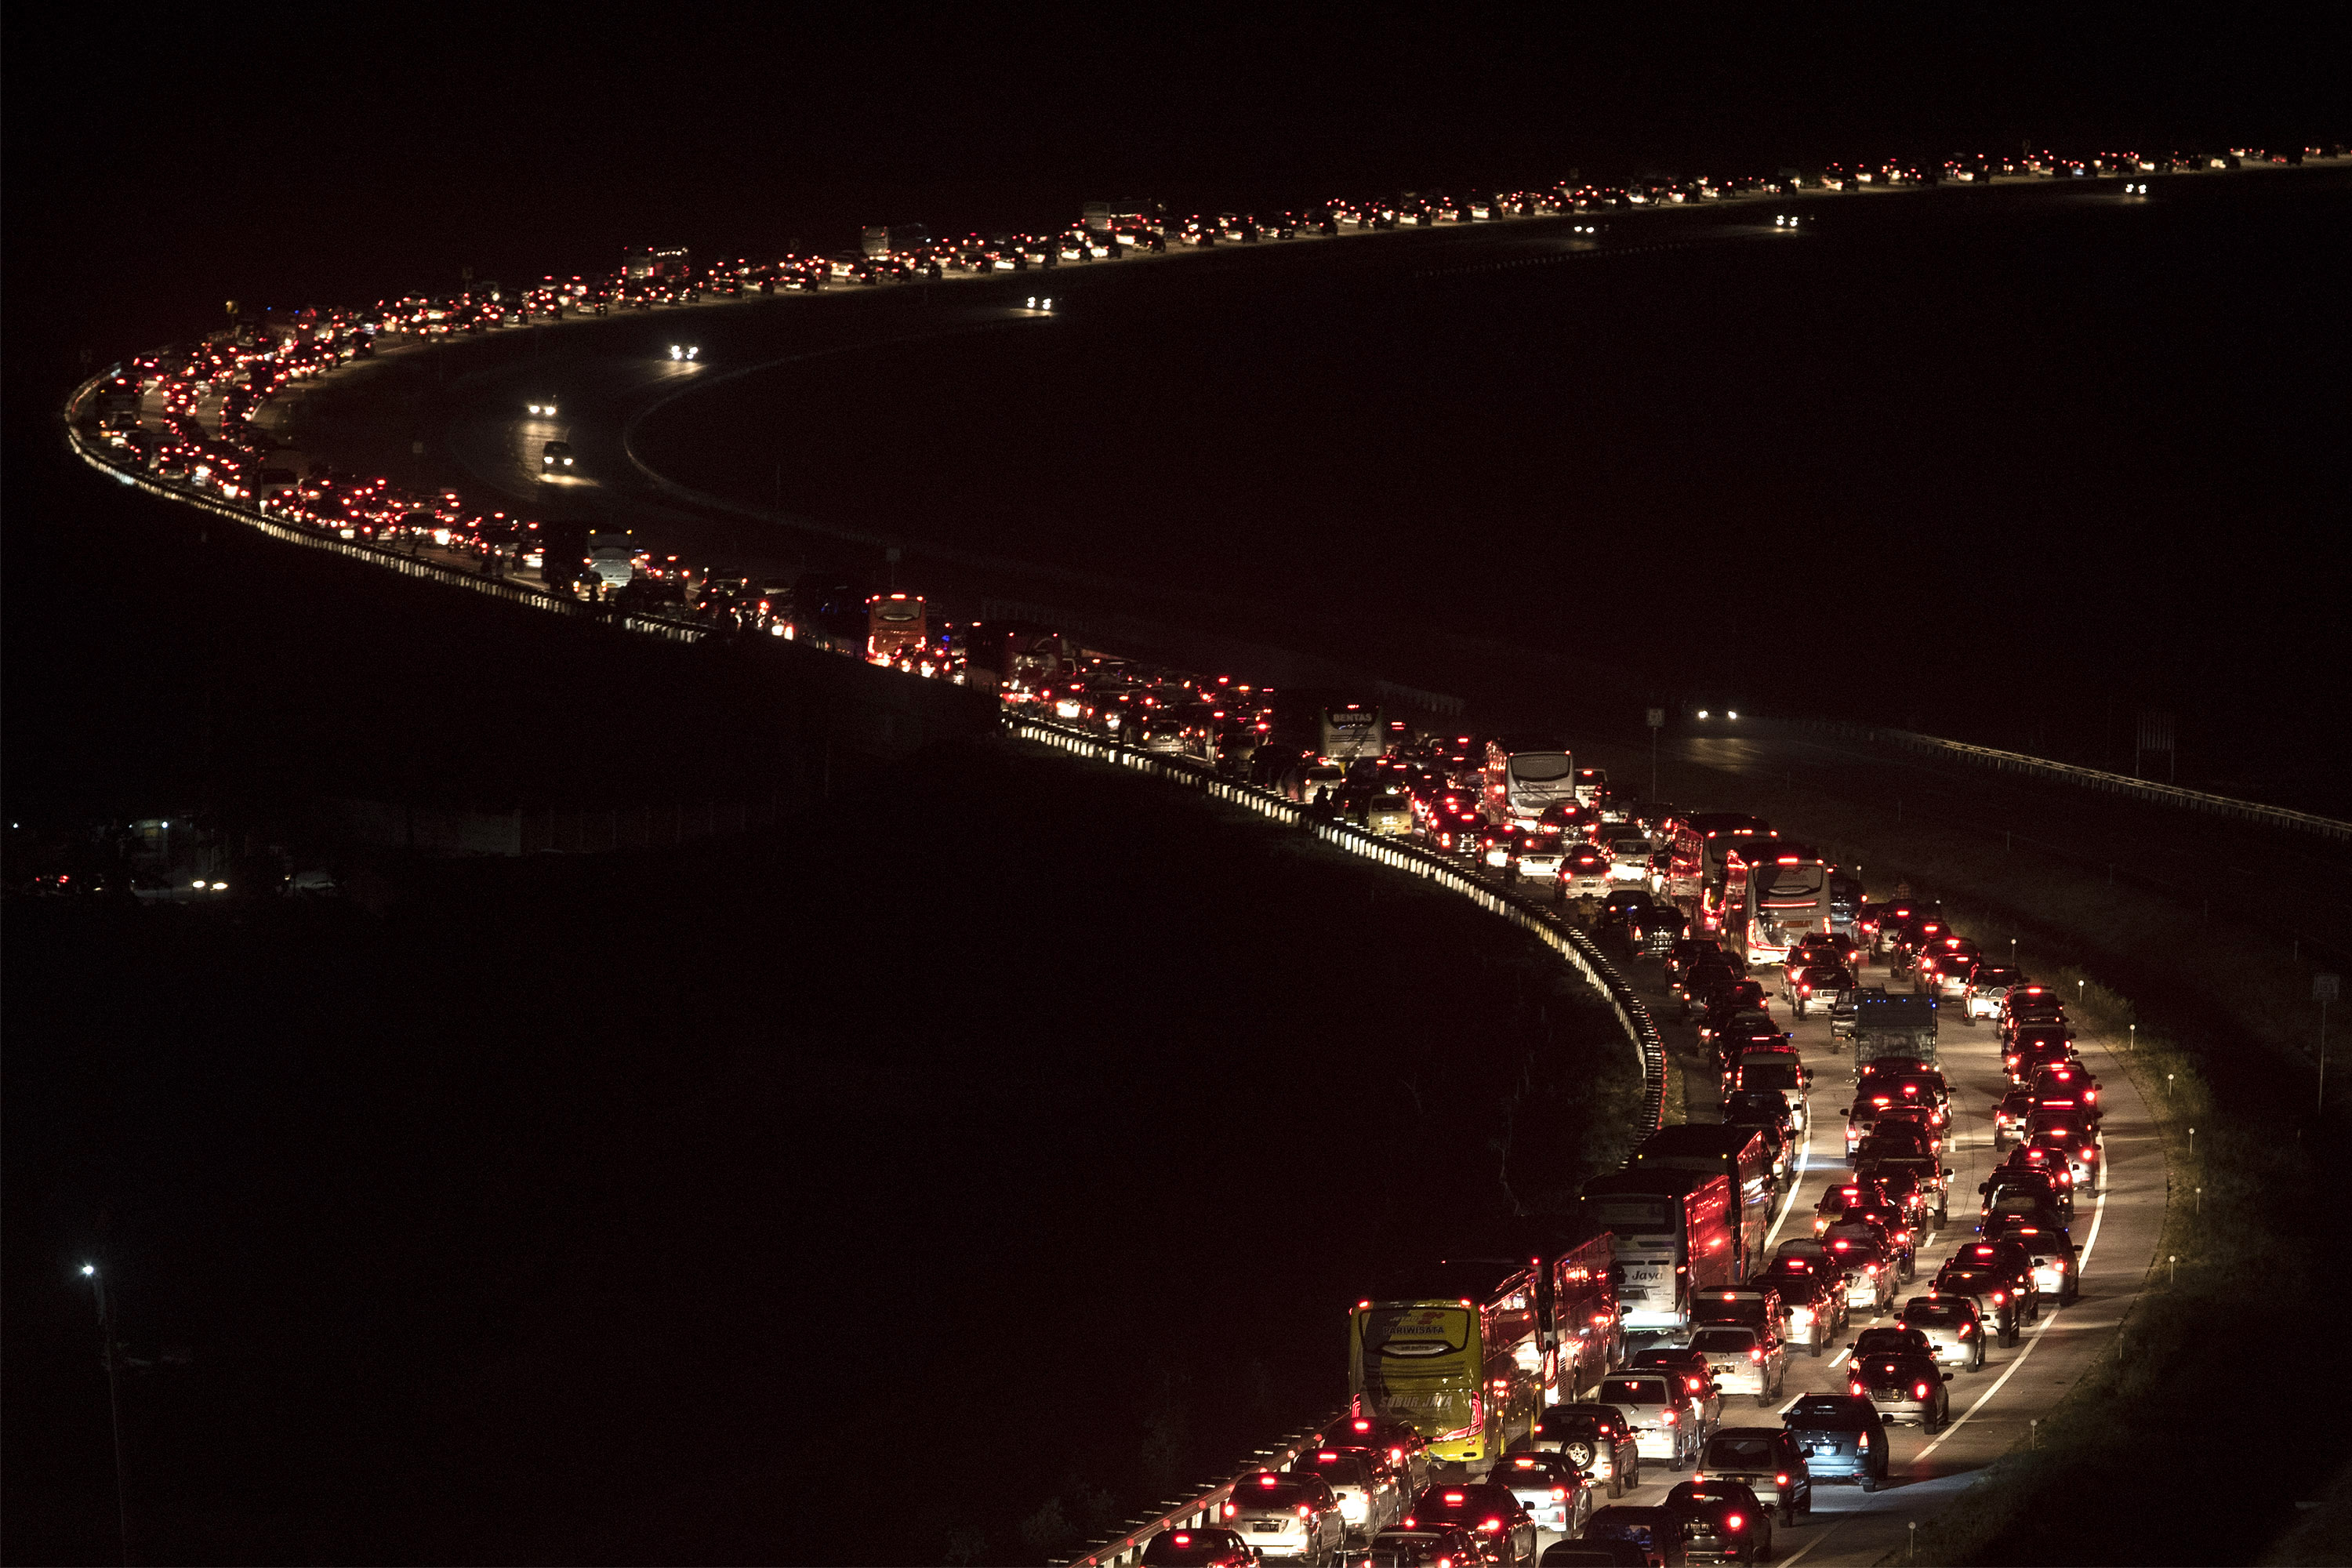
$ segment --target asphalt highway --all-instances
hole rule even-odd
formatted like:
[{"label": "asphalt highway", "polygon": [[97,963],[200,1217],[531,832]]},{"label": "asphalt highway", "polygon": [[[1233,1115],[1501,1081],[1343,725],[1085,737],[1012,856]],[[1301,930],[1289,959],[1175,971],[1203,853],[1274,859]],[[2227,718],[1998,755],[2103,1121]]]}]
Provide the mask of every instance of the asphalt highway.
[{"label": "asphalt highway", "polygon": [[[404,458],[457,479],[480,503],[530,516],[572,516],[633,530],[642,548],[752,577],[781,576],[887,542],[868,527],[801,515],[780,492],[766,506],[689,491],[638,462],[628,437],[640,420],[676,395],[799,357],[851,352],[916,333],[1053,331],[1053,321],[1023,302],[1061,281],[1046,273],[822,295],[746,299],[500,334],[478,346],[389,345],[375,361],[330,374],[267,416],[304,451],[360,470],[404,477]],[[2109,1041],[2086,1037],[2083,1053],[2106,1085],[2106,1186],[2078,1207],[2074,1233],[2085,1254],[2082,1297],[1952,1384],[1954,1423],[1937,1437],[1898,1427],[1890,1485],[1870,1497],[1849,1486],[1822,1486],[1811,1521],[1780,1532],[1780,1562],[1871,1563],[1905,1544],[1907,1525],[1938,1510],[2056,1405],[2095,1358],[2114,1352],[2117,1326],[2149,1279],[2167,1190],[2154,1109],[2139,1101]],[[1805,202],[1753,200],[1690,211],[1611,214],[1612,232],[1601,245],[1575,237],[1569,218],[1310,241],[1066,268],[1087,286],[1187,267],[1213,269],[1409,258],[1431,270],[1585,264],[1658,247],[1804,242],[1769,226],[1772,212]],[[1200,604],[1156,585],[992,552],[908,524],[902,533],[914,584],[956,615],[990,595],[1114,605],[1168,629],[1159,656],[1184,659],[1187,623],[1266,630],[1246,603]],[[1987,780],[1909,784],[1914,765],[1790,729],[1752,725],[1744,733],[1677,732],[1674,753],[1753,788],[1757,811],[1776,782],[1835,780],[1867,792],[1940,791],[1981,813],[2000,805],[2020,821],[2089,816]],[[1989,1117],[2004,1089],[1992,1027],[1953,1026],[1941,1043],[1956,1110],[1950,1226],[1922,1247],[1916,1289],[1970,1233],[1977,1184],[1995,1163]],[[1779,1214],[1772,1242],[1808,1232],[1813,1203],[1843,1174],[1841,1109],[1851,1064],[1819,1016],[1792,1026],[1817,1079],[1803,1173]],[[2307,858],[2230,825],[2166,817],[2158,829],[2195,858],[2221,857],[2323,912],[2341,906],[2342,879],[2315,875]],[[1532,700],[1558,679],[1457,649],[1380,672],[1466,696],[1482,714]],[[1840,1356],[1790,1359],[1785,1397],[1845,1387]],[[541,480],[539,447],[566,438],[576,458],[572,479]],[[1632,1503],[1655,1502],[1681,1478],[1652,1462]],[[1731,1402],[1724,1425],[1777,1425],[1778,1411]],[[1689,1086],[1694,1119],[1706,1120],[1713,1085],[1701,1074]],[[554,421],[529,415],[525,405],[552,395],[563,411]],[[1688,1049],[1692,1038],[1661,1005],[1670,1039]],[[693,363],[668,357],[671,342],[705,349]],[[1658,990],[1655,965],[1633,965],[1636,984]],[[1887,193],[1807,201],[1870,202],[1897,199]]]},{"label": "asphalt highway", "polygon": [[[2031,1423],[2048,1414],[2098,1357],[2115,1353],[2116,1331],[2138,1292],[2149,1284],[2168,1192],[2155,1109],[2142,1101],[2126,1074],[2116,1041],[2085,1035],[2081,1053],[2104,1085],[2105,1172],[2099,1194],[2078,1199],[2072,1236],[2084,1252],[2080,1298],[2063,1310],[2044,1305],[2039,1324],[2023,1331],[2015,1349],[1993,1348],[1982,1371],[1957,1373],[1950,1386],[1952,1423],[1932,1438],[1916,1426],[1895,1426],[1888,1485],[1868,1496],[1848,1482],[1820,1485],[1811,1521],[1775,1531],[1777,1562],[1872,1563],[1907,1543],[1908,1525],[1945,1508],[1993,1458],[2031,1436]],[[1962,1027],[1948,1005],[1937,1047],[1952,1093],[1954,1135],[1943,1156],[1953,1171],[1949,1223],[1917,1249],[1917,1277],[1898,1291],[1897,1301],[1924,1292],[1937,1268],[1973,1236],[1979,1184],[2003,1158],[1992,1149],[1991,1111],[2008,1088],[1992,1023]],[[1792,1030],[1816,1081],[1809,1098],[1810,1130],[1801,1174],[1780,1206],[1767,1247],[1811,1233],[1812,1209],[1828,1188],[1846,1179],[1842,1109],[1853,1068],[1851,1047],[1831,1040],[1824,1011],[1799,1022],[1776,999],[1774,1019]],[[1784,1396],[1769,1409],[1745,1395],[1727,1398],[1720,1425],[1779,1426],[1779,1411],[1805,1392],[1845,1392],[1843,1345],[1874,1321],[1857,1311],[1836,1350],[1789,1357]],[[1648,993],[1681,1069],[1696,1046],[1695,1029],[1674,1021],[1656,960],[1624,965],[1637,987]],[[1654,1504],[1685,1476],[1645,1459],[1641,1488],[1622,1500],[1630,1505]],[[1715,1083],[1699,1072],[1688,1080],[1691,1121],[1714,1120]],[[1903,987],[1874,964],[1864,982]]]}]

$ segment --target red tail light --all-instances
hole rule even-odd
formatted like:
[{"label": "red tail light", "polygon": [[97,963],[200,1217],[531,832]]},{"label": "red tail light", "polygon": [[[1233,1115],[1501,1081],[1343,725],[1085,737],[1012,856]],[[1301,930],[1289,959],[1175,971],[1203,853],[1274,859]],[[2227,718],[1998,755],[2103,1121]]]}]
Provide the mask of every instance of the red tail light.
[{"label": "red tail light", "polygon": [[1854,1395],[1859,1396],[1864,1394],[1865,1391],[1864,1384],[1857,1380],[1850,1381],[1850,1392]]},{"label": "red tail light", "polygon": [[1735,1512],[1726,1516],[1726,1526],[1728,1531],[1736,1531],[1743,1528],[1746,1521],[1742,1515]]},{"label": "red tail light", "polygon": [[1784,1472],[1775,1476],[1776,1485],[1786,1486],[1790,1484],[1790,1476]]}]

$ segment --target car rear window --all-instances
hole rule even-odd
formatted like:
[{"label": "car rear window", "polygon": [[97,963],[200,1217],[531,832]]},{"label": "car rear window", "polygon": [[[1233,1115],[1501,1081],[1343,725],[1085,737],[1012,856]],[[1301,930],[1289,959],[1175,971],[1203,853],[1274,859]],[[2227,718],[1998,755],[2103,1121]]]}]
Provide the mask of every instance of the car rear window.
[{"label": "car rear window", "polygon": [[1720,1436],[1712,1440],[1705,1453],[1702,1468],[1771,1468],[1774,1462],[1772,1439],[1763,1436]]},{"label": "car rear window", "polygon": [[1785,1413],[1783,1420],[1790,1425],[1821,1427],[1859,1427],[1866,1419],[1851,1401],[1835,1396],[1811,1396],[1801,1398]]},{"label": "car rear window", "polygon": [[1664,1376],[1615,1376],[1605,1380],[1600,1395],[1603,1402],[1620,1405],[1664,1405],[1670,1402],[1670,1385]]},{"label": "car rear window", "polygon": [[1253,1480],[1236,1485],[1232,1495],[1233,1503],[1244,1509],[1263,1508],[1287,1510],[1315,1500],[1307,1488],[1293,1481],[1278,1481],[1271,1485]]},{"label": "car rear window", "polygon": [[1351,1454],[1335,1454],[1328,1457],[1304,1456],[1292,1467],[1297,1472],[1317,1475],[1331,1485],[1364,1485],[1370,1481],[1370,1468],[1364,1457]]},{"label": "car rear window", "polygon": [[1523,1455],[1512,1457],[1507,1464],[1498,1466],[1493,1473],[1493,1479],[1507,1486],[1558,1485],[1565,1483],[1576,1475],[1576,1467],[1549,1455]]},{"label": "car rear window", "polygon": [[1741,1328],[1717,1328],[1701,1330],[1691,1337],[1691,1349],[1706,1352],[1744,1352],[1756,1347],[1757,1336],[1755,1330]]}]

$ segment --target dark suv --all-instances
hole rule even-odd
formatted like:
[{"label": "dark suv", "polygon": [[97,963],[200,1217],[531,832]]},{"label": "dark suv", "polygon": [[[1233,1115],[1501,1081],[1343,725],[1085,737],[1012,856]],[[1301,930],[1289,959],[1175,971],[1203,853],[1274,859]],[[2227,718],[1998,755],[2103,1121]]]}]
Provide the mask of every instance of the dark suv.
[{"label": "dark suv", "polygon": [[1888,1467],[1888,1433],[1884,1419],[1868,1397],[1853,1394],[1817,1394],[1801,1396],[1782,1415],[1784,1427],[1805,1455],[1811,1479],[1853,1479],[1864,1492],[1873,1492],[1886,1480]]}]

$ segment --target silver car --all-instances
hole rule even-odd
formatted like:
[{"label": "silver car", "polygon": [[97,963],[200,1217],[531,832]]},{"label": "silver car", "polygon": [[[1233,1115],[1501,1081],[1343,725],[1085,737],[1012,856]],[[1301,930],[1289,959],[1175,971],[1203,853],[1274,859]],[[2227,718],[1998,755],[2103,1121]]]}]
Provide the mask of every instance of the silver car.
[{"label": "silver car", "polygon": [[1779,1401],[1785,1378],[1786,1352],[1781,1339],[1749,1326],[1720,1325],[1699,1328],[1692,1336],[1690,1348],[1706,1353],[1717,1383],[1725,1394],[1751,1394],[1760,1406]]},{"label": "silver car", "polygon": [[1489,1479],[1507,1487],[1524,1507],[1539,1530],[1554,1536],[1573,1536],[1581,1530],[1593,1507],[1591,1480],[1569,1458],[1556,1454],[1517,1453],[1509,1455],[1496,1464]]},{"label": "silver car", "polygon": [[1345,1545],[1349,1527],[1333,1489],[1318,1477],[1260,1471],[1238,1478],[1215,1522],[1233,1530],[1266,1560],[1297,1559],[1307,1563],[1324,1563]]},{"label": "silver car", "polygon": [[1640,1458],[1659,1458],[1675,1470],[1685,1468],[1694,1461],[1704,1441],[1703,1421],[1679,1375],[1663,1370],[1618,1373],[1604,1378],[1597,1398],[1623,1411],[1635,1435]]},{"label": "silver car", "polygon": [[1951,1366],[1962,1371],[1979,1371],[1985,1365],[1987,1335],[1973,1299],[1966,1297],[1925,1296],[1909,1299],[1898,1315],[1903,1325],[1924,1333],[1939,1366]]}]

